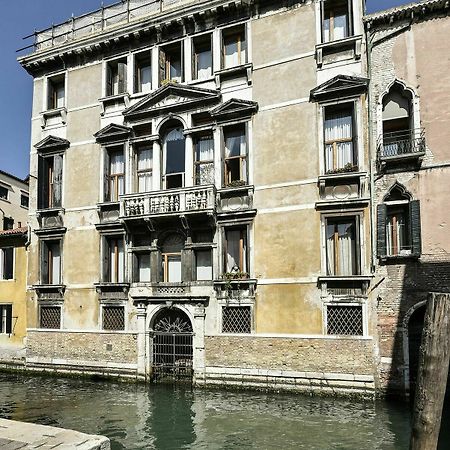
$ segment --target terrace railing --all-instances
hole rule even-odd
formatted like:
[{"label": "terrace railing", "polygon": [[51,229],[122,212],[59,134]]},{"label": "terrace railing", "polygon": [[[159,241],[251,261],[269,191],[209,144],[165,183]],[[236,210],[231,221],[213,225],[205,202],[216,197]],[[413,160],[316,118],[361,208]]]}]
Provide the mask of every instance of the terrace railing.
[{"label": "terrace railing", "polygon": [[378,153],[380,159],[386,159],[407,156],[419,156],[424,154],[426,149],[424,129],[415,129],[389,133],[384,133],[378,144]]},{"label": "terrace railing", "polygon": [[191,0],[122,0],[122,1],[101,8],[95,11],[77,17],[73,17],[66,21],[43,30],[37,31],[28,36],[24,37],[24,39],[34,38],[34,43],[20,49],[16,52],[28,51],[30,52],[42,50],[56,46],[88,36],[88,35],[102,31],[119,23],[128,23],[139,17],[159,14],[180,4],[187,2]]}]

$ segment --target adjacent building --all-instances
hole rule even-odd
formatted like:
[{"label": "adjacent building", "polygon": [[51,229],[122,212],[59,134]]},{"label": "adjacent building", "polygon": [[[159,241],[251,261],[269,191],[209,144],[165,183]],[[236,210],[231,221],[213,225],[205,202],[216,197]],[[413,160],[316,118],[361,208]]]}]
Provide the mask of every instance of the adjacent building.
[{"label": "adjacent building", "polygon": [[0,230],[8,230],[21,227],[26,226],[28,219],[28,205],[29,201],[28,184],[28,177],[25,179],[21,179],[0,169]]},{"label": "adjacent building", "polygon": [[449,212],[446,206],[450,198],[450,151],[449,147],[450,95],[447,89],[449,62],[447,45],[450,22],[448,2],[434,0],[405,6],[367,16],[365,20],[369,45],[370,95],[370,111],[373,194],[373,227],[375,274],[373,295],[377,313],[377,340],[380,387],[389,392],[407,393],[414,389],[427,294],[431,292],[450,292],[450,269]]}]

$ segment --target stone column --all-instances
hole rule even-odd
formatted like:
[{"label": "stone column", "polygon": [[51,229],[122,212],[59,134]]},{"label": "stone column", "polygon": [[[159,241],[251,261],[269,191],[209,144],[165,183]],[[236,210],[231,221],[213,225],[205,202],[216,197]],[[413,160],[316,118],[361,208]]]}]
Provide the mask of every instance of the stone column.
[{"label": "stone column", "polygon": [[161,190],[161,186],[162,170],[163,165],[161,159],[161,145],[159,141],[155,140],[153,143],[153,191],[157,191]]},{"label": "stone column", "polygon": [[194,333],[193,342],[193,358],[194,380],[204,380],[205,376],[205,344],[204,340],[205,330],[205,306],[202,304],[197,304],[194,308],[194,318],[193,329]]},{"label": "stone column", "polygon": [[148,374],[146,372],[147,347],[146,344],[146,316],[147,316],[145,303],[138,303],[137,308],[137,326],[138,330],[137,345],[138,358],[137,365],[137,373],[140,378],[146,378]]}]

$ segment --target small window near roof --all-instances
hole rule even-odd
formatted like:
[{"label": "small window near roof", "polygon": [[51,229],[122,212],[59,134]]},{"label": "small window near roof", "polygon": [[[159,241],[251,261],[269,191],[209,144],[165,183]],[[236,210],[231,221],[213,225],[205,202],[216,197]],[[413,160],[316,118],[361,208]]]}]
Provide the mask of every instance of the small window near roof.
[{"label": "small window near roof", "polygon": [[151,55],[149,51],[138,54],[135,55],[135,64],[134,71],[135,69],[134,92],[137,93],[147,93],[151,91],[152,87],[152,74],[151,59]]},{"label": "small window near roof", "polygon": [[61,75],[53,77],[48,79],[48,98],[47,109],[51,110],[52,109],[63,108],[65,105],[65,75]]},{"label": "small window near roof", "polygon": [[22,193],[21,198],[21,206],[28,208],[29,206],[29,197],[27,195],[23,195]]},{"label": "small window near roof", "polygon": [[194,39],[193,42],[194,57],[193,66],[193,78],[200,80],[205,79],[212,76],[212,34],[208,34]]},{"label": "small window near roof", "polygon": [[127,65],[126,58],[121,59],[113,61],[108,61],[106,69],[106,96],[111,96],[116,95],[123,94],[127,92]]},{"label": "small window near roof", "polygon": [[0,186],[0,198],[3,199],[7,200],[8,198],[8,194],[9,190],[5,187],[4,186]]},{"label": "small window near roof", "polygon": [[347,38],[347,37],[351,36],[351,22],[350,18],[351,4],[350,0],[329,0],[324,2],[323,3],[323,14],[322,25],[323,41],[324,43]]},{"label": "small window near roof", "polygon": [[247,45],[246,40],[245,25],[241,25],[239,26],[223,30],[222,35],[222,68],[226,69],[246,64],[247,60]]}]

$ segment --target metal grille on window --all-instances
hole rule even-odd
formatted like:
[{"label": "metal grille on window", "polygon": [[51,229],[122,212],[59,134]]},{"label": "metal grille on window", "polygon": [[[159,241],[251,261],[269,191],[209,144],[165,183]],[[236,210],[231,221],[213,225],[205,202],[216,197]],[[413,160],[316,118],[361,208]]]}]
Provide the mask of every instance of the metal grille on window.
[{"label": "metal grille on window", "polygon": [[246,306],[228,307],[222,307],[222,333],[251,333],[251,310],[250,306]]},{"label": "metal grille on window", "polygon": [[103,330],[125,330],[124,315],[124,306],[103,306]]},{"label": "metal grille on window", "polygon": [[40,310],[40,327],[50,329],[61,329],[61,308],[58,306],[42,306]]},{"label": "metal grille on window", "polygon": [[340,305],[327,305],[327,335],[363,335],[363,321],[362,306]]}]

